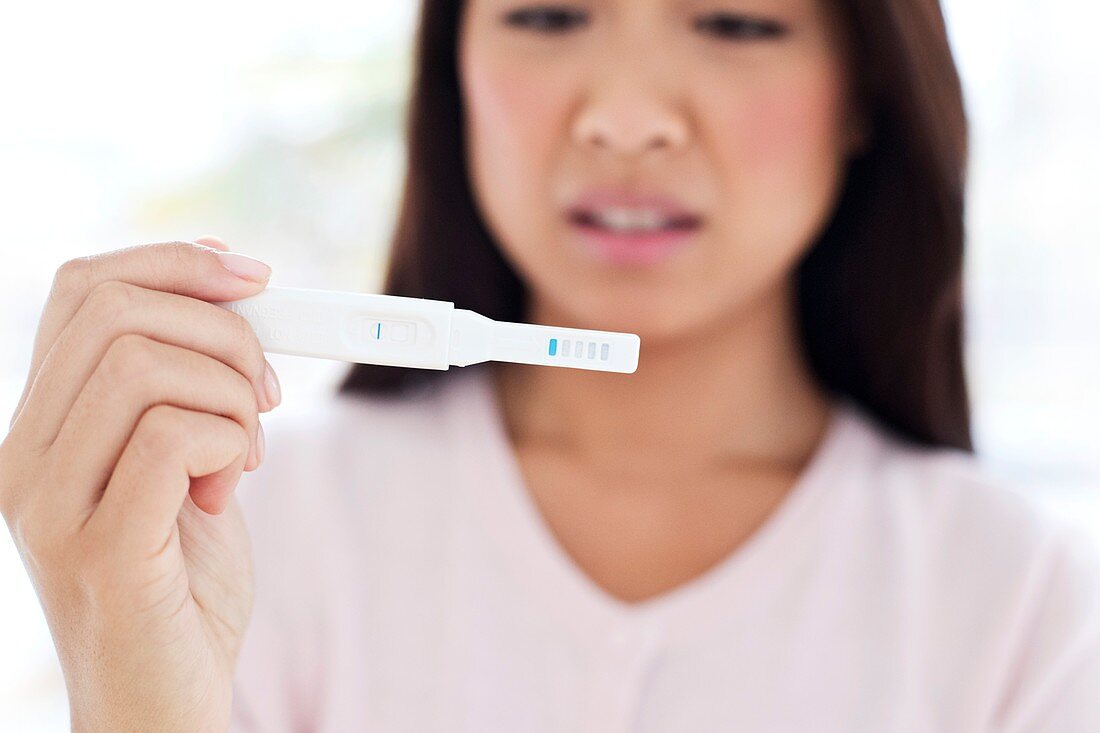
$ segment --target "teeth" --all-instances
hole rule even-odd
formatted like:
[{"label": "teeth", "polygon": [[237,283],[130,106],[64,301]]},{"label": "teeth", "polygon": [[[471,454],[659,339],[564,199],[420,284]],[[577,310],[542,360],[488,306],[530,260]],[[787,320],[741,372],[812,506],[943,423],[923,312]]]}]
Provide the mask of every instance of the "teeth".
[{"label": "teeth", "polygon": [[594,220],[600,225],[610,229],[619,230],[653,230],[665,228],[671,221],[660,212],[653,210],[629,209],[624,208],[608,207],[594,213]]}]

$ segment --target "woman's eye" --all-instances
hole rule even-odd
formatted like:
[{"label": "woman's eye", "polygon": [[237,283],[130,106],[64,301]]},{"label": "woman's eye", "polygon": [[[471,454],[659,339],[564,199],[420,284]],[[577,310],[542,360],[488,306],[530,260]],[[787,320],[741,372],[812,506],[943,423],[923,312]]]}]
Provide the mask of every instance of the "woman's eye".
[{"label": "woman's eye", "polygon": [[717,13],[698,19],[695,23],[696,28],[716,36],[736,40],[748,40],[767,39],[781,37],[787,32],[787,28],[781,23],[770,20],[726,13]]},{"label": "woman's eye", "polygon": [[505,15],[505,24],[553,33],[560,32],[568,29],[583,22],[585,18],[584,13],[566,8],[556,7],[533,7],[511,11]]}]

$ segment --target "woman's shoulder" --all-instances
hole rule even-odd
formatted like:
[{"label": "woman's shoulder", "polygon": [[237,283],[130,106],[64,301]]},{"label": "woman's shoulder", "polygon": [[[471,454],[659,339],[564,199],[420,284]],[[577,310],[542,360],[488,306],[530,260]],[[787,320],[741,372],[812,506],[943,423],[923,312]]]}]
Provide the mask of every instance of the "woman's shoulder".
[{"label": "woman's shoulder", "polygon": [[1100,552],[1095,533],[1055,512],[1037,496],[1041,488],[995,469],[982,457],[959,449],[918,447],[858,410],[849,409],[850,427],[866,449],[865,501],[880,532],[878,546],[899,562],[889,563],[921,604],[922,622],[942,638],[953,638],[973,655],[976,666],[988,664],[999,691],[999,713],[1006,730],[1027,729],[1041,721],[1097,715],[1090,690],[1100,683]]},{"label": "woman's shoulder", "polygon": [[995,714],[997,730],[1078,730],[1051,722],[1098,720],[1095,690],[1100,683],[1100,555],[1094,533],[1054,512],[1038,497],[1041,488],[997,469],[979,454],[951,448],[921,446],[906,439],[852,403],[844,403],[837,434],[846,450],[833,450],[828,465],[831,510],[818,521],[827,531],[827,547],[844,560],[839,567],[853,569],[852,602],[874,614],[897,608],[904,623],[898,632],[913,642],[944,688],[981,696]]},{"label": "woman's shoulder", "polygon": [[1077,524],[1067,521],[1051,510],[1040,494],[1044,489],[997,466],[981,454],[948,447],[930,447],[910,441],[861,408],[848,403],[842,406],[846,428],[853,442],[858,442],[862,451],[863,473],[857,483],[867,499],[882,507],[905,508],[899,515],[920,523],[942,538],[1001,540],[1008,543],[1048,543],[1059,537],[1088,535]]},{"label": "woman's shoulder", "polygon": [[980,455],[957,449],[920,446],[904,438],[858,408],[846,406],[847,427],[865,450],[864,475],[855,492],[885,545],[905,556],[909,566],[945,592],[941,599],[948,604],[973,602],[975,609],[1001,601],[1003,607],[1034,622],[1043,617],[1057,618],[1100,640],[1100,547],[1094,532],[1056,512],[1039,497],[1040,488],[996,468]]}]

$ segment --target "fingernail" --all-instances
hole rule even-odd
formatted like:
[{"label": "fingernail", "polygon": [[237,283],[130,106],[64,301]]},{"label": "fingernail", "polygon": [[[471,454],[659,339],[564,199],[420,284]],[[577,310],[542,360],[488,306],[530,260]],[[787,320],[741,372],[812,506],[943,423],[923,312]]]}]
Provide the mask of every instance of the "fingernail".
[{"label": "fingernail", "polygon": [[270,406],[274,407],[281,403],[281,389],[276,375],[270,364],[265,361],[265,369],[264,382],[268,400]]},{"label": "fingernail", "polygon": [[265,282],[270,278],[271,268],[266,264],[255,258],[239,253],[225,251],[227,252],[217,252],[216,255],[224,266],[231,272],[239,277],[256,282]]},{"label": "fingernail", "polygon": [[258,467],[263,461],[265,445],[265,439],[262,424],[258,422],[256,453],[256,466]]}]

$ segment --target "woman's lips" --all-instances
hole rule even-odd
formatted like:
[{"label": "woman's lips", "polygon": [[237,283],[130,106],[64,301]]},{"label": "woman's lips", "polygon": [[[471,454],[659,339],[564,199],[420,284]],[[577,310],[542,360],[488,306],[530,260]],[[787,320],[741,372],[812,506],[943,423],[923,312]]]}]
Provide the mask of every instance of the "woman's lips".
[{"label": "woman's lips", "polygon": [[670,258],[696,239],[700,228],[699,221],[685,222],[675,227],[643,232],[614,230],[594,224],[584,217],[570,217],[569,226],[587,251],[601,261],[616,264],[654,264]]}]

